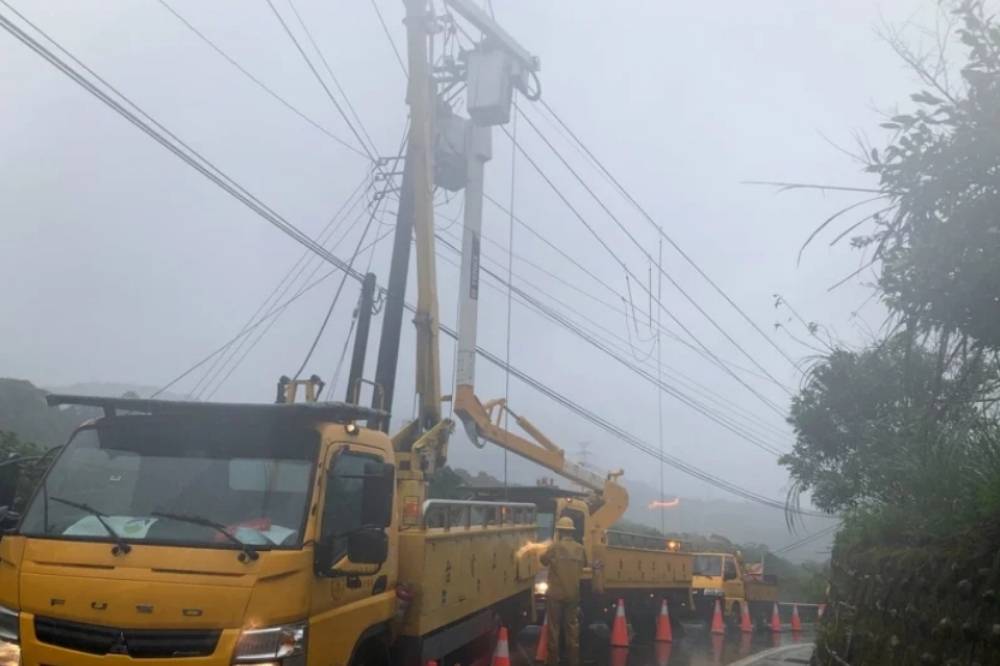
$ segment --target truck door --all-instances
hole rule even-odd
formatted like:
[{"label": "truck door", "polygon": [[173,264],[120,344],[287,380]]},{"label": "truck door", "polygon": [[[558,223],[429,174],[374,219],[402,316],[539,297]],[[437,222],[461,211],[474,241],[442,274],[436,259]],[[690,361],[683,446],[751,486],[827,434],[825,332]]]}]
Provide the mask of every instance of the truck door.
[{"label": "truck door", "polygon": [[727,600],[726,608],[729,609],[729,600],[737,599],[742,601],[745,598],[743,581],[739,574],[739,570],[736,562],[733,556],[728,555],[724,557],[723,566],[723,589],[725,597]]},{"label": "truck door", "polygon": [[[320,540],[333,539],[333,562],[338,562],[346,556],[349,535],[362,527],[362,507],[365,467],[370,463],[382,463],[384,459],[374,454],[345,448],[335,455],[327,471],[326,488],[321,513]],[[330,593],[337,606],[377,594],[385,590],[388,582],[386,568],[370,566],[351,566],[351,575],[338,575],[330,578]]]},{"label": "truck door", "polygon": [[[371,528],[390,527],[391,511],[380,526],[369,516],[365,524],[366,505],[370,505],[370,487],[365,487],[373,473],[386,466],[382,455],[360,447],[344,447],[332,453],[322,472],[322,496],[318,505],[319,527],[315,545],[315,574],[311,607],[309,649],[323,655],[327,659],[324,663],[347,664],[360,639],[391,616],[395,603],[394,588],[397,568],[396,539],[391,528],[384,531],[388,534],[388,557],[380,564],[361,564],[349,561],[347,556],[352,536]],[[391,505],[394,484],[388,483],[384,491],[384,499]]]}]

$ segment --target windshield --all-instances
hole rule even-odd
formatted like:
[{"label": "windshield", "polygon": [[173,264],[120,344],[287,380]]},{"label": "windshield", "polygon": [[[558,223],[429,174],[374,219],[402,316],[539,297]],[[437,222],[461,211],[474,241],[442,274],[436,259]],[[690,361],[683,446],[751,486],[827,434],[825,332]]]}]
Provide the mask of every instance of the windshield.
[{"label": "windshield", "polygon": [[235,548],[241,543],[261,547],[294,547],[301,544],[319,436],[313,429],[276,428],[273,424],[246,426],[230,423],[173,420],[150,417],[118,417],[78,431],[53,466],[25,514],[20,530],[25,535],[36,536],[192,545]]},{"label": "windshield", "polygon": [[538,526],[537,535],[538,541],[544,541],[553,538],[554,518],[554,513],[550,512],[540,512],[536,514],[536,521]]},{"label": "windshield", "polygon": [[722,558],[718,555],[696,555],[693,560],[692,571],[693,575],[710,576],[721,576],[722,572]]}]

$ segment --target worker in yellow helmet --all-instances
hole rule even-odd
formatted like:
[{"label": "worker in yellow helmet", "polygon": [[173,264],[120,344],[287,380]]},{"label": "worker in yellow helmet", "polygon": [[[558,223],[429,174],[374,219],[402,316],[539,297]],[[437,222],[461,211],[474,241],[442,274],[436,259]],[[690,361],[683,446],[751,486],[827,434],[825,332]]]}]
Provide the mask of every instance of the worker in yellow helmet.
[{"label": "worker in yellow helmet", "polygon": [[556,538],[541,556],[541,563],[548,567],[546,606],[548,632],[541,639],[547,641],[547,665],[555,666],[559,663],[559,634],[564,631],[566,649],[568,653],[569,666],[580,666],[580,625],[579,621],[580,583],[583,568],[587,565],[585,550],[574,538],[574,524],[571,518],[565,516],[558,519],[556,526]]}]

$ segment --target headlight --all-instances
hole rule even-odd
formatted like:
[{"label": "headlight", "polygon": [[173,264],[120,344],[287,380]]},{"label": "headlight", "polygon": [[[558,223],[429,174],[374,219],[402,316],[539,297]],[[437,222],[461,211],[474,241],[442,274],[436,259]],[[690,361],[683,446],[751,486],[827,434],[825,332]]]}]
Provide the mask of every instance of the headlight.
[{"label": "headlight", "polygon": [[548,583],[545,581],[539,581],[534,584],[534,595],[546,595],[548,588]]},{"label": "headlight", "polygon": [[305,622],[257,629],[246,629],[242,631],[235,650],[234,659],[235,664],[255,663],[259,664],[272,663],[276,666],[302,666],[306,663],[307,643],[307,625]]},{"label": "headlight", "polygon": [[11,643],[19,644],[19,612],[0,605],[0,641]]}]

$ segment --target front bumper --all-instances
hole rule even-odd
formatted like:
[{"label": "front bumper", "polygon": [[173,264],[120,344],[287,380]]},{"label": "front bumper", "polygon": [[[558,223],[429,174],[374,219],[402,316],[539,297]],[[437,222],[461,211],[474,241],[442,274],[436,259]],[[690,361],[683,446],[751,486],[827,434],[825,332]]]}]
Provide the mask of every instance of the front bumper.
[{"label": "front bumper", "polygon": [[717,600],[724,605],[725,599],[724,595],[721,590],[717,590],[712,588],[693,588],[691,591],[692,609],[694,614],[699,618],[711,620]]},{"label": "front bumper", "polygon": [[[94,654],[43,642],[36,633],[33,614],[22,612],[20,626],[20,662],[22,666],[106,666],[110,664],[124,664],[133,663],[145,666],[230,666],[240,631],[239,629],[222,630],[212,653],[204,656],[184,656],[180,654],[168,657],[146,658],[135,658],[125,654]],[[0,666],[7,666],[7,662],[0,661]]]}]

